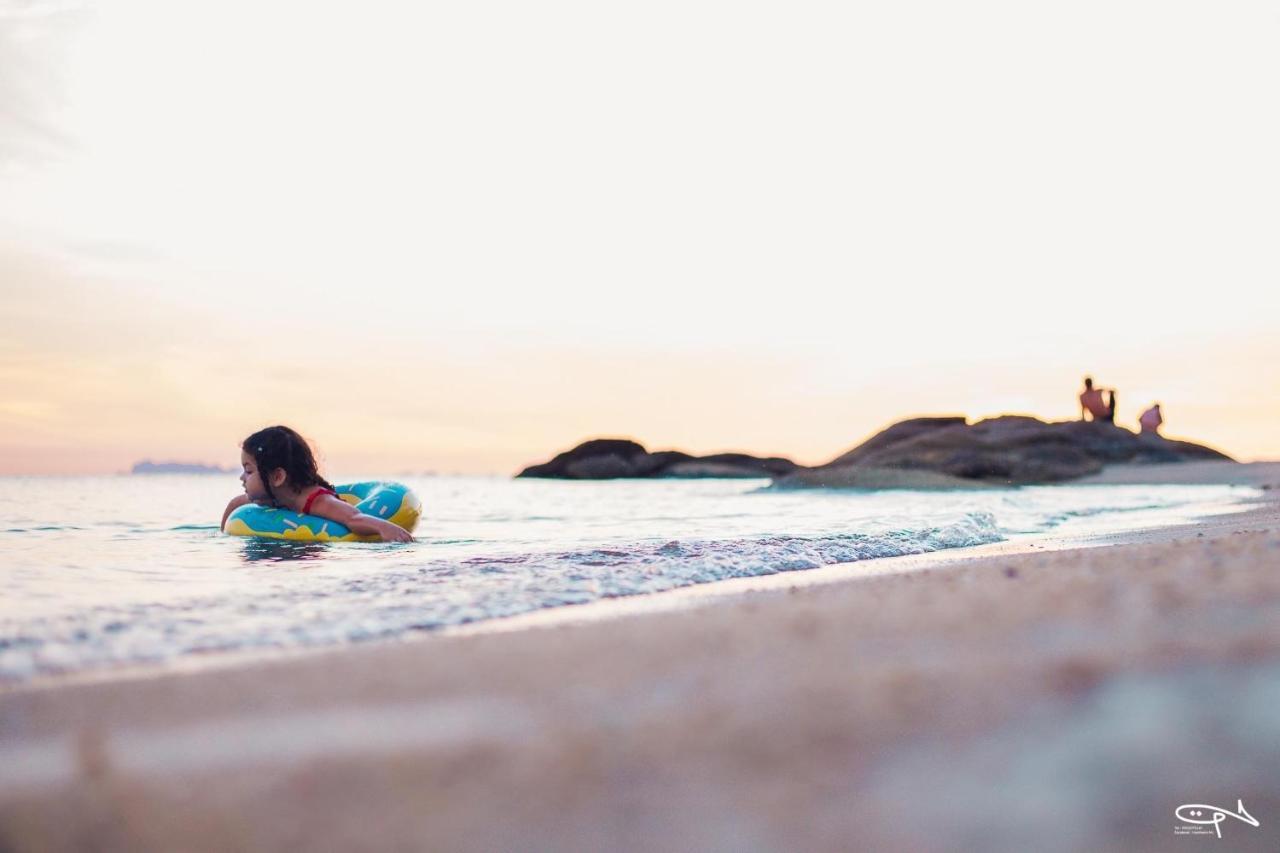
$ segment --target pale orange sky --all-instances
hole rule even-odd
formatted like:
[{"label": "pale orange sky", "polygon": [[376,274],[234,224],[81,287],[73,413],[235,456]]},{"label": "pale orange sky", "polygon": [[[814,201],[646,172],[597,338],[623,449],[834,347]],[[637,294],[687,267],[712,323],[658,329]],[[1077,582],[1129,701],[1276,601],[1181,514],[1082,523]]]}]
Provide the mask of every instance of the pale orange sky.
[{"label": "pale orange sky", "polygon": [[143,458],[235,463],[240,438],[267,423],[286,422],[313,438],[332,472],[511,472],[592,436],[632,436],[652,448],[785,454],[807,464],[828,460],[892,421],[915,414],[1072,416],[1082,375],[1119,388],[1122,425],[1159,399],[1170,435],[1206,442],[1241,458],[1280,458],[1279,314],[1280,116],[1263,108],[1280,73],[1275,15],[1266,3],[1176,8],[1160,3],[1084,3],[1053,9],[1003,3],[750,6],[695,1],[633,10],[485,2],[454,8],[373,5],[339,14],[302,4],[0,3],[0,453],[0,473],[113,472]]}]

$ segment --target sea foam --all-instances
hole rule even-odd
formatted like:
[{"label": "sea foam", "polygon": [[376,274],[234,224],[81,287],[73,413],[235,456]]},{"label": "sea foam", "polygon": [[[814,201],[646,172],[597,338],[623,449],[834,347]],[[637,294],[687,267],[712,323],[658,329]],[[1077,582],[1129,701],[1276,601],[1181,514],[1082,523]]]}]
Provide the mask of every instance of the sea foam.
[{"label": "sea foam", "polygon": [[950,492],[775,492],[744,481],[551,483],[474,478],[426,479],[413,483],[427,507],[415,544],[295,543],[224,536],[202,516],[225,501],[225,483],[194,477],[137,483],[138,478],[26,482],[0,496],[0,541],[5,553],[0,569],[7,595],[0,602],[0,681],[113,665],[152,664],[208,652],[336,645],[701,584],[977,545],[1057,530],[1109,530],[1170,522],[1249,499],[1255,491],[1216,487],[1064,487]]}]

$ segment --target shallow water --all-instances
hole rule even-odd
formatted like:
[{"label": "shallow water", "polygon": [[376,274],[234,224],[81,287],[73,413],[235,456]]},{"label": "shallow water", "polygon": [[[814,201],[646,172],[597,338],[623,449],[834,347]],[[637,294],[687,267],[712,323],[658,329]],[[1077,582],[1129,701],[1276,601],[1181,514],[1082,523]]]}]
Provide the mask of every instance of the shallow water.
[{"label": "shallow water", "polygon": [[794,571],[872,558],[984,544],[1011,537],[1060,532],[1102,532],[1173,523],[1227,510],[1260,494],[1256,489],[1224,486],[1064,486],[964,492],[771,491],[763,480],[561,482],[491,478],[405,478],[424,501],[424,517],[413,545],[288,543],[226,536],[216,527],[223,506],[240,488],[233,476],[157,475],[151,476],[0,478],[0,682],[108,665],[166,661],[201,652],[336,644],[725,579]]}]

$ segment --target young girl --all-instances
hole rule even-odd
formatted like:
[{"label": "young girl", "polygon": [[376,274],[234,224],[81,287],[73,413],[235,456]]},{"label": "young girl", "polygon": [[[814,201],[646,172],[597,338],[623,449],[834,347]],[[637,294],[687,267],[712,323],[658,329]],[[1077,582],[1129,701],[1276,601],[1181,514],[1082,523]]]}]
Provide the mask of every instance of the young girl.
[{"label": "young girl", "polygon": [[237,508],[251,502],[317,516],[340,523],[359,535],[378,535],[385,541],[410,542],[413,538],[408,531],[387,521],[367,515],[338,498],[332,485],[319,475],[314,457],[305,440],[296,431],[284,426],[271,426],[252,434],[242,444],[241,458],[243,470],[240,478],[246,494],[231,499],[222,518],[223,529],[230,514]]}]

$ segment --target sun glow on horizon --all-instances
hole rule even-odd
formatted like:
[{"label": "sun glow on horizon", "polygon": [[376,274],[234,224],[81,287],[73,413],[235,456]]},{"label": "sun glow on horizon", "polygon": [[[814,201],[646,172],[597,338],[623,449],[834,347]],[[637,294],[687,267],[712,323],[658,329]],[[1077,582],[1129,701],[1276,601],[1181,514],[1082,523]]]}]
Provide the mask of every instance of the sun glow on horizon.
[{"label": "sun glow on horizon", "polygon": [[1280,287],[1274,236],[1280,229],[1280,116],[1263,105],[1280,70],[1273,10],[1264,2],[1212,7],[1090,2],[1049,9],[1000,2],[912,7],[818,3],[746,6],[700,0],[626,9],[572,2],[323,8],[304,3],[0,3],[0,449],[0,472],[117,472],[146,457],[231,464],[239,438],[266,423],[287,422],[315,439],[333,468],[366,471],[512,472],[593,436],[628,435],[652,448],[781,454],[811,465],[832,458],[893,421],[916,414],[1073,416],[1081,376],[1119,387],[1122,424],[1159,399],[1170,432],[1247,459],[1280,458]]}]

